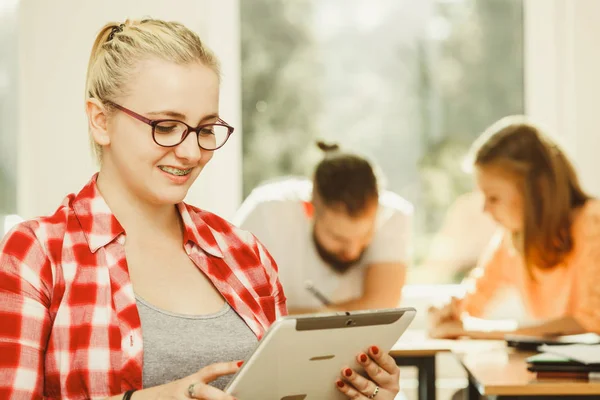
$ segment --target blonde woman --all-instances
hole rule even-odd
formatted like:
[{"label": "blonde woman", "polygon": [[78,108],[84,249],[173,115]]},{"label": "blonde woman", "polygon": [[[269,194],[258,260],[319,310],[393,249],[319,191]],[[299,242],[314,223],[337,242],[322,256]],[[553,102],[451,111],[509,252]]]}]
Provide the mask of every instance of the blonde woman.
[{"label": "blonde woman", "polygon": [[[477,183],[485,198],[484,209],[503,229],[492,241],[482,258],[481,265],[466,282],[467,294],[463,299],[454,299],[443,307],[430,309],[431,333],[434,337],[452,338],[463,336],[478,338],[501,338],[508,332],[538,336],[600,332],[600,202],[587,194],[581,187],[574,169],[562,150],[535,126],[522,117],[515,116],[504,119],[493,125],[474,145],[474,164]],[[487,307],[502,288],[508,286],[517,289],[528,311],[538,322],[532,325],[488,330],[489,323],[479,324],[477,320],[467,330],[463,324],[465,316],[484,317]]]},{"label": "blonde woman", "polygon": [[[101,168],[78,194],[69,195],[53,215],[22,222],[6,236],[0,247],[0,398],[48,398],[79,399],[90,398],[139,399],[162,398],[233,399],[221,390],[276,317],[286,314],[286,301],[272,257],[254,237],[216,216],[182,202],[187,192],[208,162],[234,131],[219,115],[219,63],[211,51],[205,47],[196,34],[180,24],[149,19],[108,24],[100,31],[92,50],[88,68],[85,103],[91,140]],[[371,352],[364,363],[379,381],[378,399],[390,399],[397,393],[398,373],[389,356]],[[351,372],[339,389],[354,396],[357,388],[372,390],[378,385]]]}]

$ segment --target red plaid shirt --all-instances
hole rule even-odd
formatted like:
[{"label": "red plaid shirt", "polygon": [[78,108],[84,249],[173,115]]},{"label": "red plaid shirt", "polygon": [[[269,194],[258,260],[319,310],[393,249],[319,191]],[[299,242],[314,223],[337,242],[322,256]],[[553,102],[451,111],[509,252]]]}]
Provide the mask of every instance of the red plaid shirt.
[{"label": "red plaid shirt", "polygon": [[[54,398],[71,399],[100,398],[142,388],[143,347],[140,320],[126,262],[124,246],[125,232],[98,191],[95,177],[76,195],[69,195],[54,215],[24,222],[11,231],[0,245],[0,399]],[[205,274],[256,335],[260,338],[277,317],[286,314],[285,298],[279,281],[275,262],[264,248],[252,235],[231,225],[219,217],[181,202],[178,208],[185,226],[184,247],[191,260]]]}]

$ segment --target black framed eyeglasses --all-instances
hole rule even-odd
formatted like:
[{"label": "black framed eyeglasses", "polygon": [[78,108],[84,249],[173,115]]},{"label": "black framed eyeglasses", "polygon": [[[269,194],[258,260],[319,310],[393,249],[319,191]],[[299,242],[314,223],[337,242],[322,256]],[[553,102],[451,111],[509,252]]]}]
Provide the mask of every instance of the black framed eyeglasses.
[{"label": "black framed eyeglasses", "polygon": [[196,133],[199,147],[208,151],[213,151],[222,147],[226,142],[234,131],[234,128],[227,124],[224,120],[218,119],[216,123],[203,124],[193,128],[182,121],[171,119],[167,119],[151,120],[135,112],[108,100],[107,103],[130,116],[151,126],[152,128],[152,138],[157,145],[164,147],[174,147],[180,144],[186,139],[190,132]]}]

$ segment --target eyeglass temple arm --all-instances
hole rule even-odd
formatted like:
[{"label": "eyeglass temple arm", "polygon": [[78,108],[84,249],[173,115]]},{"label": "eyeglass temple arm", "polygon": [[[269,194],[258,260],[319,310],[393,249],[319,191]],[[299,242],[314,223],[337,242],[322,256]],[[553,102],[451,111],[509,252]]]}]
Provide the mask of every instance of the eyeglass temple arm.
[{"label": "eyeglass temple arm", "polygon": [[129,115],[134,118],[139,120],[149,125],[153,125],[153,120],[151,120],[126,108],[119,105],[115,103],[108,101],[106,102],[110,104],[114,107]]}]

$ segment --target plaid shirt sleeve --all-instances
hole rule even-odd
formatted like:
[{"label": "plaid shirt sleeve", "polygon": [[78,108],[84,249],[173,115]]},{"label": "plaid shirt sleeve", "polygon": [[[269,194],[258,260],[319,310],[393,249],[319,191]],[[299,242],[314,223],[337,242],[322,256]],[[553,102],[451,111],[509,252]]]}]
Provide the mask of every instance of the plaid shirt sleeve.
[{"label": "plaid shirt sleeve", "polygon": [[51,266],[42,246],[29,226],[30,223],[23,223],[13,229],[0,245],[0,398],[5,399],[16,398],[20,399],[39,398],[43,397],[44,375],[44,354],[51,328],[50,305],[51,301],[52,275]]},{"label": "plaid shirt sleeve", "polygon": [[273,291],[272,295],[275,299],[276,317],[279,318],[288,314],[285,295],[278,276],[278,268],[274,259],[262,244],[257,240],[258,251],[262,264],[267,272]]}]

